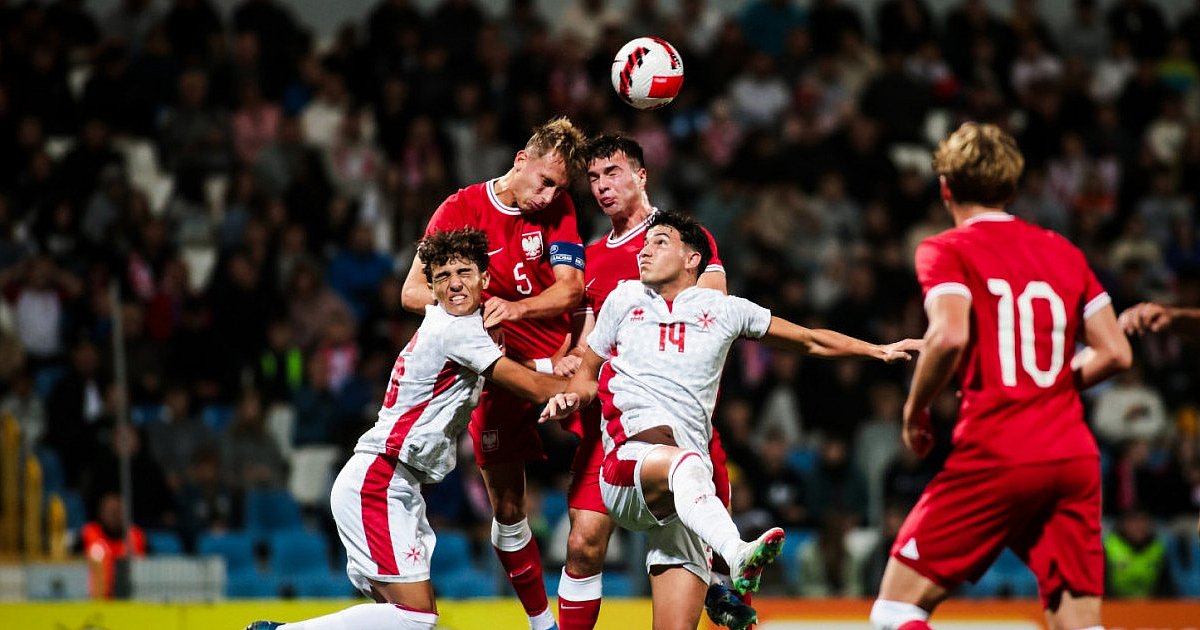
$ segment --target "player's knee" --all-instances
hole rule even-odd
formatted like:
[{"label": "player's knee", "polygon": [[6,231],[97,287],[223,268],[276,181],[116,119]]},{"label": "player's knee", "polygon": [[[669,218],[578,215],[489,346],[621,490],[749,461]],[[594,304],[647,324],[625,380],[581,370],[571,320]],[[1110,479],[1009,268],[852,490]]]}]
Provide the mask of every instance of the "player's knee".
[{"label": "player's knee", "polygon": [[592,528],[581,528],[577,529],[573,527],[568,538],[566,565],[569,572],[574,575],[590,576],[602,571],[608,545],[608,537],[605,532]]},{"label": "player's knee", "polygon": [[928,612],[918,606],[910,603],[878,599],[874,602],[870,615],[870,622],[874,630],[897,630],[909,622],[925,622],[928,618]]}]

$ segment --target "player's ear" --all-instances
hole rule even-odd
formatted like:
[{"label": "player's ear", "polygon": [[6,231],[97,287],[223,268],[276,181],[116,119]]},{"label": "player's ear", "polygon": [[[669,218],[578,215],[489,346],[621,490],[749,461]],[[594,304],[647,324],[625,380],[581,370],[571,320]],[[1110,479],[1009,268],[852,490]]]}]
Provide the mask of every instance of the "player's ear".
[{"label": "player's ear", "polygon": [[480,273],[480,290],[486,290],[490,283],[490,276],[489,271],[485,270]]},{"label": "player's ear", "polygon": [[524,149],[520,149],[516,154],[514,158],[513,167],[518,170],[522,167],[529,157]]},{"label": "player's ear", "polygon": [[939,187],[941,200],[945,203],[950,203],[953,199],[953,194],[944,175],[939,175]]}]

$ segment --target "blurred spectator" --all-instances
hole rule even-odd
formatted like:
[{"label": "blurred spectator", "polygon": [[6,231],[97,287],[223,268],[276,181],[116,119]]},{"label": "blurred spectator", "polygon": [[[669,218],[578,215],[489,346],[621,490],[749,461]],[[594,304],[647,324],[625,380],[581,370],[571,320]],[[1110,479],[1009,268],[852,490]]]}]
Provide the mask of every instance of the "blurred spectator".
[{"label": "blurred spectator", "polygon": [[607,0],[576,0],[564,9],[556,22],[558,36],[569,34],[577,38],[581,47],[586,51],[591,51],[599,39],[600,31],[603,27],[614,24],[619,25],[623,22],[623,13],[615,7],[608,6]]},{"label": "blurred spectator", "polygon": [[879,51],[884,54],[896,51],[907,53],[913,52],[918,45],[935,38],[933,18],[925,0],[885,0],[877,5],[875,23],[879,33]]},{"label": "blurred spectator", "polygon": [[812,49],[817,56],[830,55],[841,49],[844,39],[850,35],[862,36],[865,32],[861,17],[855,5],[845,3],[841,0],[817,0],[811,4],[808,17],[808,24],[812,37]]},{"label": "blurred spectator", "polygon": [[894,458],[887,467],[884,473],[884,497],[885,505],[892,504],[908,506],[915,505],[926,485],[933,479],[935,472],[931,466],[916,456],[907,448],[898,448]]},{"label": "blurred spectator", "polygon": [[1107,21],[1110,33],[1115,38],[1129,39],[1136,55],[1146,58],[1155,58],[1163,53],[1168,33],[1164,18],[1158,6],[1142,0],[1119,0],[1107,13]]},{"label": "blurred spectator", "polygon": [[804,9],[794,4],[792,0],[752,0],[743,7],[740,17],[741,31],[754,36],[748,38],[750,45],[759,51],[773,57],[778,56],[783,52],[785,41],[794,29],[805,28],[808,24],[808,17]]},{"label": "blurred spectator", "polygon": [[816,498],[807,495],[805,482],[800,474],[790,466],[788,459],[789,448],[777,431],[767,433],[757,447],[757,459],[753,464],[744,462],[743,469],[756,495],[755,504],[763,507],[769,511],[775,526],[790,527],[802,526],[810,522],[809,514]]},{"label": "blurred spectator", "polygon": [[190,395],[185,386],[177,383],[167,387],[164,393],[161,419],[150,423],[145,428],[147,443],[150,451],[165,474],[166,482],[173,491],[178,493],[186,482],[188,470],[199,451],[215,448],[216,439],[209,427],[204,424],[192,408]]},{"label": "blurred spectator", "polygon": [[294,269],[285,289],[288,316],[292,329],[292,341],[299,347],[306,350],[314,348],[321,333],[331,321],[341,316],[353,317],[353,311],[338,295],[325,285],[316,267],[310,262],[301,262]]},{"label": "blurred spectator", "polygon": [[889,383],[877,383],[872,386],[870,392],[870,416],[860,427],[855,435],[851,460],[866,482],[869,522],[879,524],[885,503],[884,496],[884,477],[889,463],[893,461],[898,451],[902,447],[900,420],[904,394],[896,385]]},{"label": "blurred spectator", "polygon": [[319,352],[310,356],[306,364],[304,385],[294,392],[292,401],[296,411],[296,421],[293,436],[293,446],[324,445],[334,444],[338,429],[338,411],[337,400],[331,384],[331,367],[327,358]]},{"label": "blurred spectator", "polygon": [[217,448],[210,445],[195,450],[191,459],[186,462],[186,472],[177,494],[180,519],[179,528],[186,550],[194,550],[198,537],[205,533],[222,533],[242,525],[241,500],[225,482],[222,475],[223,466]]},{"label": "blurred spectator", "polygon": [[267,344],[254,367],[254,383],[266,403],[290,401],[304,383],[304,358],[302,350],[292,343],[290,327],[286,320],[274,319],[267,326]]},{"label": "blurred spectator", "polygon": [[263,99],[260,86],[256,82],[248,81],[240,87],[240,104],[233,114],[231,120],[233,135],[232,141],[235,155],[242,164],[254,164],[262,151],[276,136],[282,115],[281,109],[276,105]]},{"label": "blurred spectator", "polygon": [[11,377],[11,385],[8,391],[0,400],[0,418],[10,415],[18,422],[23,452],[30,453],[38,446],[46,432],[47,416],[45,405],[34,389],[33,377],[28,370],[23,369]]},{"label": "blurred spectator", "polygon": [[[81,545],[89,566],[89,594],[96,599],[111,599],[119,595],[125,597],[130,593],[118,593],[117,564],[131,557],[144,557],[147,550],[145,534],[138,525],[126,522],[124,505],[120,493],[110,492],[101,497],[93,513],[95,517],[84,525],[80,534]],[[128,572],[128,565],[123,570]]]},{"label": "blurred spectator", "polygon": [[82,484],[85,505],[98,510],[107,495],[120,492],[120,459],[126,456],[129,460],[131,487],[130,486],[132,522],[147,528],[170,528],[177,525],[176,503],[174,494],[161,468],[144,444],[144,437],[140,430],[127,423],[115,424],[119,394],[113,385],[107,392],[105,420],[99,447],[88,459],[89,467]]},{"label": "blurred spectator", "polygon": [[64,354],[67,329],[70,316],[70,304],[80,294],[82,287],[77,277],[61,268],[48,256],[38,256],[22,261],[19,265],[0,270],[0,282],[5,300],[13,310],[15,331],[32,366],[36,368],[59,359]]},{"label": "blurred spectator", "polygon": [[877,595],[884,571],[891,556],[891,550],[900,529],[911,507],[907,504],[889,503],[884,508],[883,515],[879,528],[879,535],[874,545],[863,557],[862,577],[864,581],[862,595],[867,596]]},{"label": "blurred spectator", "polygon": [[841,526],[856,526],[866,522],[867,500],[866,483],[858,469],[851,465],[847,444],[840,437],[827,437],[819,448],[819,456],[816,466],[804,477],[806,504],[814,522],[824,523],[826,518],[833,514],[843,515]]},{"label": "blurred spectator", "polygon": [[1114,530],[1104,535],[1103,541],[1106,558],[1106,595],[1118,599],[1145,599],[1172,595],[1167,568],[1166,547],[1162,540],[1155,534],[1153,521],[1144,510],[1133,508],[1121,514]]},{"label": "blurred spectator", "polygon": [[227,116],[209,103],[209,79],[201,70],[187,70],[178,79],[178,105],[164,114],[161,129],[162,149],[166,165],[175,177],[176,192],[192,204],[205,204],[205,197],[203,187],[206,176],[229,172],[232,144],[229,136]]},{"label": "blurred spectator", "polygon": [[163,26],[175,53],[180,60],[188,64],[204,61],[212,51],[212,40],[223,36],[223,23],[220,15],[210,0],[174,0],[162,19]]},{"label": "blurred spectator", "polygon": [[281,89],[294,75],[294,62],[303,47],[302,35],[289,10],[273,0],[244,0],[233,9],[231,20],[235,34],[253,34],[261,48],[263,90],[270,98],[277,98],[281,93]]},{"label": "blurred spectator", "polygon": [[289,466],[274,439],[266,431],[261,397],[251,389],[242,392],[237,404],[233,420],[221,440],[220,455],[222,474],[228,487],[236,491],[242,491],[249,488],[283,488],[286,482]]},{"label": "blurred spectator", "polygon": [[707,55],[712,49],[714,41],[723,21],[723,16],[720,10],[712,6],[708,0],[680,0],[679,7],[678,19],[684,31],[687,35],[687,45],[700,55]]},{"label": "blurred spectator", "polygon": [[99,349],[89,341],[81,341],[72,348],[70,366],[50,391],[46,404],[46,444],[54,448],[62,458],[69,483],[76,483],[94,459],[94,452],[97,446],[96,425],[105,412],[104,397],[108,382],[101,372]]},{"label": "blurred spectator", "polygon": [[1096,0],[1074,0],[1071,18],[1062,28],[1056,37],[1065,58],[1080,58],[1090,65],[1098,61],[1107,50],[1108,35],[1105,27],[1100,18]]},{"label": "blurred spectator", "polygon": [[108,38],[114,39],[135,51],[139,50],[148,32],[160,21],[161,17],[159,10],[155,6],[153,0],[121,0],[117,6],[112,7],[103,22],[103,31]]},{"label": "blurred spectator", "polygon": [[828,598],[835,597],[854,598],[863,596],[863,578],[860,564],[847,547],[847,536],[853,529],[852,524],[855,519],[836,510],[830,510],[823,519],[818,534],[801,545],[798,552],[800,572],[803,577],[800,582],[800,596],[811,598]]}]

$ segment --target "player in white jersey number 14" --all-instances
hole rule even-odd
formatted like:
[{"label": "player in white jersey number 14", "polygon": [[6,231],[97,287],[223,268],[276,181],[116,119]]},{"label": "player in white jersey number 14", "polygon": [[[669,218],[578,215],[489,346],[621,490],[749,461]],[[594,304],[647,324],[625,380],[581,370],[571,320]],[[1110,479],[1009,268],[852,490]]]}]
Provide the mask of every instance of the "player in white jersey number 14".
[{"label": "player in white jersey number 14", "polygon": [[695,286],[711,254],[706,234],[697,222],[681,214],[670,212],[655,215],[638,256],[640,282],[626,282],[611,293],[588,339],[588,350],[565,392],[551,397],[541,416],[542,421],[562,419],[600,397],[605,455],[601,471],[601,488],[606,507],[619,526],[646,531],[655,629],[697,627],[708,583],[708,548],[728,562],[736,591],[743,593],[756,591],[763,567],[774,559],[782,549],[783,531],[775,527],[753,542],[742,541],[728,512],[715,496],[707,447],[719,380],[730,345],[740,337],[757,338],[774,347],[818,357],[860,357],[892,362],[909,361],[922,342],[911,338],[889,345],[876,345],[831,331],[808,329],[779,318],[750,301]]}]

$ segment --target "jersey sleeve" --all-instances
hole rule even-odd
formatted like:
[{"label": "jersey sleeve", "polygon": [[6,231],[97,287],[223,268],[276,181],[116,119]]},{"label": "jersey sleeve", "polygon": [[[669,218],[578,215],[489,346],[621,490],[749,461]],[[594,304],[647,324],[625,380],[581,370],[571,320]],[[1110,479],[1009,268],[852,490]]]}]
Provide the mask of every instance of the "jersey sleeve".
[{"label": "jersey sleeve", "polygon": [[448,359],[477,373],[481,373],[487,369],[502,356],[502,352],[484,328],[480,317],[457,317],[444,328],[443,348]]},{"label": "jersey sleeve", "polygon": [[469,216],[469,210],[462,198],[462,190],[446,198],[435,211],[429,222],[425,231],[425,236],[429,236],[436,232],[459,229],[477,224],[473,217]]},{"label": "jersey sleeve", "polygon": [[725,269],[719,255],[717,242],[711,233],[707,228],[702,228],[708,240],[712,255],[704,272],[713,272],[726,273]]},{"label": "jersey sleeve", "polygon": [[765,335],[770,325],[772,316],[770,310],[743,298],[734,296],[725,296],[728,310],[731,315],[734,335],[740,337],[760,338]]},{"label": "jersey sleeve", "polygon": [[608,359],[612,357],[616,346],[618,327],[625,314],[628,301],[629,292],[623,289],[624,285],[620,285],[609,296],[604,308],[600,309],[599,313],[596,317],[596,323],[588,337],[587,342],[591,349],[603,358]]},{"label": "jersey sleeve", "polygon": [[924,292],[924,303],[927,310],[934,299],[942,295],[959,295],[971,301],[972,297],[967,281],[966,269],[957,253],[945,242],[933,239],[927,239],[918,246],[915,258],[917,276]]},{"label": "jersey sleeve", "polygon": [[584,247],[578,230],[577,221],[574,205],[569,196],[563,195],[557,205],[557,220],[546,227],[546,236],[549,243],[550,261],[551,266],[562,265],[568,265],[580,270],[585,270],[585,260]]},{"label": "jersey sleeve", "polygon": [[1079,263],[1085,276],[1084,280],[1083,307],[1082,312],[1084,321],[1113,302],[1101,284],[1093,271],[1088,265],[1083,255],[1079,252]]}]

